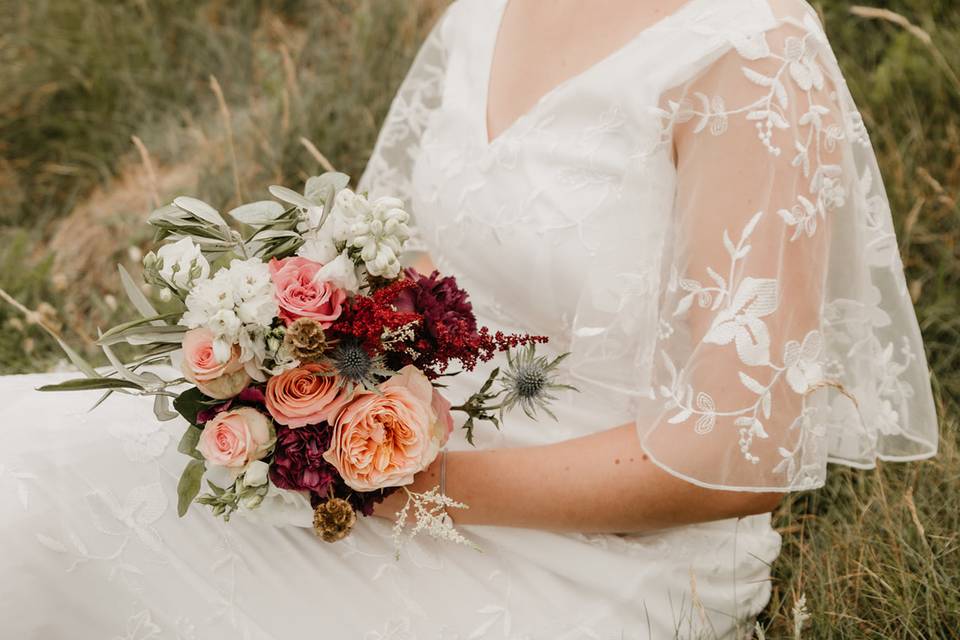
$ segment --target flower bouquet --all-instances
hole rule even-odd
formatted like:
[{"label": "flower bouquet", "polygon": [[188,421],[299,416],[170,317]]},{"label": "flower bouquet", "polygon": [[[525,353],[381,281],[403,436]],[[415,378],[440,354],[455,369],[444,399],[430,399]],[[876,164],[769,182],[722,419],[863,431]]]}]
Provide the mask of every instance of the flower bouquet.
[{"label": "flower bouquet", "polygon": [[[417,494],[404,488],[436,459],[454,428],[453,411],[466,413],[466,438],[472,443],[475,422],[487,420],[499,428],[503,413],[518,405],[531,417],[551,399],[553,372],[562,357],[550,361],[535,354],[535,344],[547,341],[543,336],[495,333],[478,325],[466,292],[451,278],[402,268],[399,260],[412,233],[402,202],[395,198],[370,199],[349,189],[347,175],[331,172],[307,179],[303,195],[278,185],[268,189],[275,199],[244,204],[228,212],[237,229],[212,207],[196,198],[182,197],[150,214],[161,246],[144,257],[144,288],[120,266],[121,283],[141,317],[101,333],[98,342],[112,366],[101,374],[61,341],[62,348],[86,377],[45,387],[41,390],[106,390],[101,401],[114,392],[154,396],[154,412],[161,421],[183,416],[189,424],[177,449],[189,458],[178,484],[178,512],[182,517],[194,501],[227,520],[236,512],[270,520],[272,510],[290,523],[313,525],[318,535],[329,543],[346,537],[359,515],[371,515],[374,504],[395,490],[408,492],[394,531],[399,545],[409,514],[416,519],[410,536],[419,531],[465,543],[445,516],[447,507],[463,507],[435,490]],[[454,406],[441,394],[441,378],[473,367],[506,351],[508,370],[494,370],[480,388],[460,406]],[[124,364],[114,351],[120,343],[141,347],[142,356]],[[169,361],[183,374],[168,381],[147,366]],[[143,288],[157,293],[154,307]]]}]

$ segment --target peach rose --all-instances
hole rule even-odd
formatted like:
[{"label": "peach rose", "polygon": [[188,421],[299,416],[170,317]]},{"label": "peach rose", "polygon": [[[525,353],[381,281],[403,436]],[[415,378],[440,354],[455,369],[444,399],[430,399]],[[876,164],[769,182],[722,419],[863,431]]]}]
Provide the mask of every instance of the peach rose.
[{"label": "peach rose", "polygon": [[230,358],[227,362],[219,362],[214,353],[213,344],[214,336],[211,330],[202,327],[189,330],[184,335],[182,343],[183,357],[181,368],[185,378],[195,385],[207,396],[217,399],[227,399],[235,396],[252,381],[239,359],[240,349],[238,345],[233,346]]},{"label": "peach rose", "polygon": [[336,468],[348,486],[359,491],[370,491],[383,488],[411,484],[415,474],[424,469],[435,459],[445,438],[446,424],[434,409],[433,387],[424,375],[415,367],[408,365],[397,374],[380,385],[380,393],[359,390],[344,407],[336,420],[330,447],[324,454],[324,459]]},{"label": "peach rose", "polygon": [[437,417],[440,430],[440,437],[439,446],[443,448],[454,428],[454,420],[451,411],[451,403],[440,393],[438,389],[433,388],[432,403],[432,409]]},{"label": "peach rose", "polygon": [[291,257],[280,260],[275,258],[268,263],[280,311],[279,316],[288,325],[300,317],[316,319],[325,330],[342,314],[342,307],[347,297],[346,293],[328,281],[317,281],[316,275],[324,265],[301,257]]},{"label": "peach rose", "polygon": [[205,425],[196,448],[209,463],[216,465],[235,469],[243,467],[251,461],[263,458],[275,441],[275,436],[272,423],[267,416],[251,407],[241,407],[236,409],[220,412]]},{"label": "peach rose", "polygon": [[323,375],[325,368],[318,364],[308,364],[286,371],[269,379],[266,389],[265,398],[266,407],[276,422],[295,428],[327,421],[332,423],[347,399],[341,388],[339,377],[335,375]]}]

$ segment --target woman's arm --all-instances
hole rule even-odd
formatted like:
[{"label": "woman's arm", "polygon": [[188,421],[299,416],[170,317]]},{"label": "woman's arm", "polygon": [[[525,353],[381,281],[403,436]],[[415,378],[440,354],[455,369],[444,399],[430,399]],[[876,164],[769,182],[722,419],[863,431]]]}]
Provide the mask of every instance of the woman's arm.
[{"label": "woman's arm", "polygon": [[[778,504],[782,494],[720,491],[700,487],[670,475],[654,464],[642,450],[633,423],[612,429],[551,445],[521,448],[451,452],[447,454],[445,491],[448,496],[469,506],[467,510],[453,510],[449,513],[456,523],[509,526],[539,529],[613,533],[642,532],[676,526],[769,512]],[[411,491],[426,491],[439,485],[439,458],[431,467],[417,476]],[[406,493],[399,490],[377,506],[376,515],[392,519],[406,500]]]}]

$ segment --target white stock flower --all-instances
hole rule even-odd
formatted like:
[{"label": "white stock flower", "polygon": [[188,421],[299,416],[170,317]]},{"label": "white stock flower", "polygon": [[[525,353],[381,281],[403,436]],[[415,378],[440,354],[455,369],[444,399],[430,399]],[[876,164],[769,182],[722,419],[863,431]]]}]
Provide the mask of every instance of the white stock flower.
[{"label": "white stock flower", "polygon": [[316,279],[320,281],[326,281],[330,282],[339,288],[354,294],[359,291],[359,280],[357,276],[357,268],[347,251],[344,251],[334,259],[326,263],[316,274]]},{"label": "white stock flower", "polygon": [[404,210],[402,201],[396,198],[388,197],[377,198],[372,202],[348,189],[344,189],[337,195],[333,211],[339,214],[346,225],[346,234],[345,241],[348,246],[359,250],[361,258],[370,274],[374,276],[391,278],[396,277],[400,270],[399,258],[412,232],[408,226],[409,214]]},{"label": "white stock flower", "polygon": [[321,229],[304,235],[305,242],[297,251],[297,255],[322,264],[326,264],[336,258],[339,253],[337,249],[336,244],[330,234],[324,233],[324,229]]},{"label": "white stock flower", "polygon": [[162,266],[157,273],[165,282],[173,288],[182,291],[190,290],[193,282],[203,280],[209,276],[210,266],[207,260],[202,254],[200,247],[193,242],[191,238],[186,237],[176,242],[164,245],[156,252]]},{"label": "white stock flower", "polygon": [[245,508],[238,510],[237,514],[256,524],[278,526],[291,526],[305,528],[312,528],[313,522],[313,509],[308,498],[301,492],[285,490],[276,487],[273,483],[269,483],[267,492],[256,509]]},{"label": "white stock flower", "polygon": [[234,259],[228,268],[217,271],[212,278],[198,282],[188,294],[185,302],[187,309],[179,323],[191,328],[206,327],[214,333],[214,351],[218,359],[227,360],[234,344],[239,344],[241,348],[241,361],[245,363],[252,376],[259,380],[263,377],[252,374],[267,355],[263,337],[278,313],[278,307],[268,266],[257,258],[245,260]]},{"label": "white stock flower", "polygon": [[233,260],[226,272],[229,276],[237,299],[248,301],[273,293],[269,267],[257,258],[245,260]]},{"label": "white stock flower", "polygon": [[248,487],[256,487],[261,486],[267,482],[268,478],[269,465],[261,460],[254,460],[249,463],[243,475],[243,484]]}]

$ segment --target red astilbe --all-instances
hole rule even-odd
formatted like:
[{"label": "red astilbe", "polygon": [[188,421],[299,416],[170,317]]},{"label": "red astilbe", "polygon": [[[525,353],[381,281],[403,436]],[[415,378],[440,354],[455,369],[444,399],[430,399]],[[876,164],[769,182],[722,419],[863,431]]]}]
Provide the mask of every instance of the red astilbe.
[{"label": "red astilbe", "polygon": [[410,280],[399,280],[369,295],[360,295],[352,299],[338,321],[329,329],[329,333],[337,339],[353,339],[371,355],[384,353],[383,336],[385,332],[395,332],[408,325],[419,325],[422,321],[421,315],[413,311],[399,309],[395,303],[396,299],[406,290],[415,286]]}]

